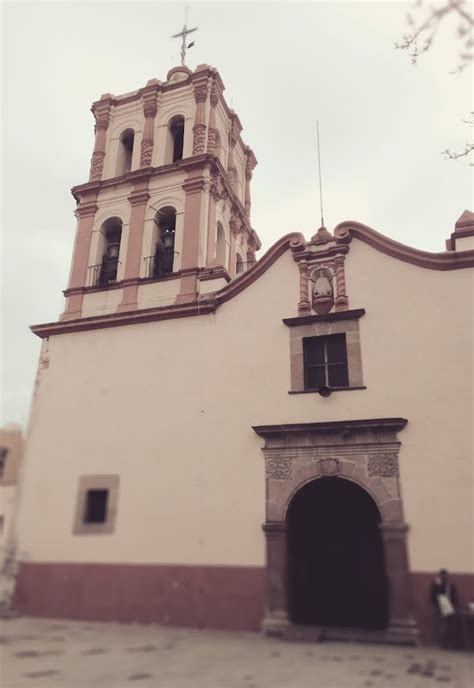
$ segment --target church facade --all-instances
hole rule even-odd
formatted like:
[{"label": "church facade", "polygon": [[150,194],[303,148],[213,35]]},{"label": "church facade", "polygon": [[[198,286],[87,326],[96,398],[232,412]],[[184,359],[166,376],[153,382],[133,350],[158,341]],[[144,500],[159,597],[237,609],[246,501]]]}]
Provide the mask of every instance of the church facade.
[{"label": "church facade", "polygon": [[250,182],[257,158],[241,137],[242,123],[225,102],[223,81],[215,69],[201,64],[194,72],[185,67],[172,68],[164,82],[153,80],[137,91],[118,97],[106,93],[92,108],[97,124],[90,180],[72,190],[77,203],[77,231],[65,309],[58,321],[31,328],[43,341],[29,427],[16,542],[18,569],[14,603],[25,613],[44,616],[258,630],[287,636],[315,626],[329,637],[362,636],[406,643],[433,637],[435,619],[428,592],[432,574],[442,566],[450,569],[463,605],[473,599],[474,564],[472,506],[472,281],[474,262],[474,215],[463,212],[442,253],[429,253],[404,246],[359,223],[343,221],[331,233],[323,226],[308,240],[297,232],[282,237],[256,262],[260,241],[250,222]]}]

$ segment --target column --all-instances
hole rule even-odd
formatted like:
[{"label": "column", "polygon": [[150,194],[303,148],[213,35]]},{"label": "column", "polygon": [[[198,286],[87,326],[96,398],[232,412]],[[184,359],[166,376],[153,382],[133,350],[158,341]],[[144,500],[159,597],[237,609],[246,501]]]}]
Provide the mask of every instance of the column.
[{"label": "column", "polygon": [[75,212],[78,220],[76,232],[76,236],[70,276],[67,294],[67,305],[61,319],[74,319],[81,316],[83,297],[83,290],[87,283],[87,275],[92,234],[92,230],[97,209],[96,201],[98,193],[94,192],[89,196],[84,198]]},{"label": "column", "polygon": [[276,523],[267,523],[262,526],[266,537],[266,607],[265,616],[262,623],[262,630],[269,635],[283,635],[290,624],[288,616],[287,599],[287,530],[284,523],[278,522]]},{"label": "column", "polygon": [[197,275],[199,251],[202,205],[204,193],[205,181],[201,175],[187,179],[183,186],[186,196],[185,202],[181,268],[182,273],[180,291],[176,301],[177,304],[195,301],[197,296]]},{"label": "column", "polygon": [[388,631],[400,637],[401,640],[416,643],[419,633],[412,611],[412,605],[410,579],[406,541],[408,526],[404,523],[386,522],[380,524],[384,546],[385,564],[388,581],[389,595],[389,618]]},{"label": "column", "polygon": [[152,164],[152,158],[154,142],[154,128],[155,118],[157,111],[157,88],[156,86],[151,89],[146,89],[143,94],[145,122],[141,147],[140,167],[150,167]]},{"label": "column", "polygon": [[138,280],[140,273],[140,264],[142,256],[142,250],[145,216],[147,202],[149,198],[148,187],[148,180],[137,182],[133,191],[128,199],[132,207],[131,212],[127,250],[123,282],[124,284],[122,301],[118,308],[118,311],[136,310],[137,306]]},{"label": "column", "polygon": [[93,111],[96,122],[95,133],[95,143],[92,157],[89,181],[101,181],[103,169],[106,147],[106,134],[110,120],[110,110],[112,99],[109,97],[98,102]]}]

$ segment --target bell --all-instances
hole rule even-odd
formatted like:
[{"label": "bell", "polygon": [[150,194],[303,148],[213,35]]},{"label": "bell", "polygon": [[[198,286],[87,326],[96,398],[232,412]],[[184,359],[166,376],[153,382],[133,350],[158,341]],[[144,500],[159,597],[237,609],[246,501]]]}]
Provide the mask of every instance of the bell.
[{"label": "bell", "polygon": [[119,254],[120,244],[118,243],[110,243],[107,247],[107,253],[110,258],[118,258]]},{"label": "bell", "polygon": [[169,232],[165,232],[162,238],[163,244],[165,249],[170,249],[174,247],[174,232],[168,231]]}]

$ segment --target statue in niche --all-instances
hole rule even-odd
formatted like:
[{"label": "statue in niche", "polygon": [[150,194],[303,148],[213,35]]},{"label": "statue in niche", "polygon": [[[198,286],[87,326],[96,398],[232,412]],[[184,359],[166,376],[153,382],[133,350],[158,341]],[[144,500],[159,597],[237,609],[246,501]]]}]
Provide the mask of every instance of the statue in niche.
[{"label": "statue in niche", "polygon": [[333,275],[330,269],[326,267],[319,267],[311,272],[312,294],[312,305],[317,314],[326,314],[331,310],[334,304]]}]

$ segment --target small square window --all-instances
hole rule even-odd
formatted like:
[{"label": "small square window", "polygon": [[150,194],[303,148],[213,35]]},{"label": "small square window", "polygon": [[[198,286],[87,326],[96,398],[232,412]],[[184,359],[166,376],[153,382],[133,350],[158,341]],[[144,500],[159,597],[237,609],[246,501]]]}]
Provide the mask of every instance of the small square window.
[{"label": "small square window", "polygon": [[333,335],[303,338],[304,369],[305,389],[317,389],[322,386],[328,386],[332,388],[349,387],[346,337],[345,333]]},{"label": "small square window", "polygon": [[85,475],[80,477],[76,506],[73,524],[73,533],[78,535],[95,534],[109,534],[114,532],[117,508],[119,481],[119,475]]},{"label": "small square window", "polygon": [[108,490],[104,489],[93,489],[87,490],[86,497],[86,501],[84,519],[84,523],[105,523],[107,512]]}]

